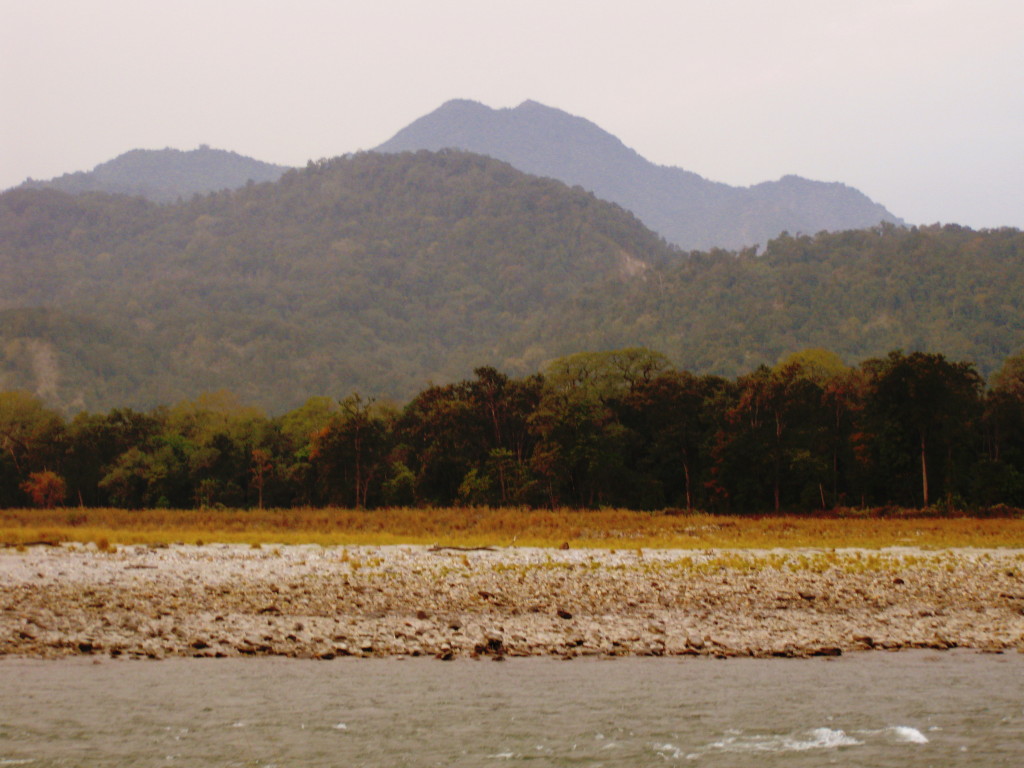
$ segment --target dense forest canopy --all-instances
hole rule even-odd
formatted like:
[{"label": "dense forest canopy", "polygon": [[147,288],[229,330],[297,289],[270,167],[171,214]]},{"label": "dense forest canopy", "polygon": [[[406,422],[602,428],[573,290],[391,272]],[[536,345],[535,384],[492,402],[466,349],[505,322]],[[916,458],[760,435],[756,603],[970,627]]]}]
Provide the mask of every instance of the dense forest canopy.
[{"label": "dense forest canopy", "polygon": [[[0,318],[5,352],[3,384],[39,390],[66,408],[127,404],[144,407],[203,389],[227,387],[273,410],[294,406],[308,395],[354,389],[405,398],[429,380],[451,380],[480,360],[494,363],[527,350],[501,348],[529,317],[568,308],[575,294],[671,259],[674,253],[627,212],[554,181],[530,177],[488,158],[454,153],[406,156],[363,155],[316,163],[285,175],[280,182],[197,198],[179,205],[157,206],[135,198],[100,195],[68,196],[52,190],[16,190],[0,196]],[[537,349],[529,363],[534,366],[552,354]],[[79,333],[61,333],[66,324],[81,324]]]},{"label": "dense forest canopy", "polygon": [[0,388],[29,390],[64,414],[124,407],[144,410],[222,388],[274,414],[294,409],[311,396],[361,391],[365,396],[406,401],[431,384],[459,381],[483,364],[521,378],[572,352],[639,346],[661,350],[673,365],[700,375],[736,376],[808,347],[827,347],[846,361],[883,356],[890,350],[937,352],[973,362],[986,377],[1024,345],[1024,235],[1016,229],[977,231],[955,226],[901,227],[893,225],[817,235],[782,235],[763,250],[678,252],[624,210],[577,188],[522,173],[503,163],[466,152],[366,153],[313,163],[278,180],[162,206],[134,197],[93,193],[72,196],[52,189],[15,189],[0,195]]},{"label": "dense forest canopy", "polygon": [[1008,358],[986,388],[974,366],[933,353],[893,353],[850,367],[831,351],[805,350],[731,379],[675,369],[665,356],[641,347],[570,355],[551,362],[542,373],[515,378],[490,367],[478,367],[470,379],[424,388],[403,406],[353,393],[338,400],[319,396],[274,419],[225,390],[146,411],[121,408],[65,418],[28,392],[0,391],[0,505],[159,507],[225,506],[240,507],[331,505],[370,508],[386,505],[502,505],[700,509],[736,513],[897,505],[947,511],[1024,505],[1024,353]]},{"label": "dense forest canopy", "polygon": [[[645,285],[602,295],[606,316],[620,318],[622,343],[640,342],[662,350],[679,365],[695,371],[734,375],[763,363],[773,364],[786,355],[807,347],[827,347],[849,361],[885,354],[890,349],[937,351],[974,362],[983,374],[988,375],[1024,344],[1024,234],[1013,228],[979,231],[954,225],[904,228],[884,224],[878,228],[804,236],[784,235],[770,242],[765,251],[691,253],[657,270]],[[590,313],[573,316],[566,331],[570,338],[595,336],[604,326],[597,307]]]}]

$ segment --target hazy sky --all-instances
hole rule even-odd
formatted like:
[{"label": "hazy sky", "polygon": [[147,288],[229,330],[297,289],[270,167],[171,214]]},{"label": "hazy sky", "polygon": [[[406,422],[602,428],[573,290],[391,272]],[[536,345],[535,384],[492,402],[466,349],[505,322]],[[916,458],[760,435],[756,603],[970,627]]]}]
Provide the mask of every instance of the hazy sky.
[{"label": "hazy sky", "polygon": [[92,167],[132,148],[193,148],[202,143],[290,166],[375,146],[451,98],[472,98],[493,107],[510,107],[530,98],[591,120],[652,161],[685,168],[714,180],[745,186],[789,173],[855,186],[911,223],[954,222],[976,227],[1024,226],[1024,2],[1014,0],[497,0],[0,0],[0,188]]}]

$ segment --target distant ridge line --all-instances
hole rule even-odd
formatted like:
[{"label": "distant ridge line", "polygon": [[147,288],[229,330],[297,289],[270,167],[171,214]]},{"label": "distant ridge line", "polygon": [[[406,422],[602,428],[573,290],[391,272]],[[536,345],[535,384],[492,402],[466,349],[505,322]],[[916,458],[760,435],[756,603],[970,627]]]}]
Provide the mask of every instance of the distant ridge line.
[{"label": "distant ridge line", "polygon": [[611,134],[585,119],[528,99],[515,107],[494,109],[469,99],[453,99],[405,127],[373,151],[394,152],[451,148],[484,154],[507,162],[523,172],[554,178],[573,186],[578,185],[633,212],[652,229],[683,249],[738,248],[764,243],[783,232],[812,233],[871,227],[884,222],[901,225],[903,221],[856,189],[842,183],[811,181],[792,174],[748,187],[736,187],[706,179],[691,171],[652,163]]}]

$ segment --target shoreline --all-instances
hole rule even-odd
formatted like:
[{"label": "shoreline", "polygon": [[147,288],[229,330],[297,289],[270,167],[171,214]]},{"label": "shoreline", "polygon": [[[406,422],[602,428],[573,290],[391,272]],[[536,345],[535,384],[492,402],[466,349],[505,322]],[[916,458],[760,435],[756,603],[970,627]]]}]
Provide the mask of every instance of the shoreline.
[{"label": "shoreline", "polygon": [[114,551],[74,545],[0,550],[0,655],[42,658],[99,655],[130,658],[276,656],[303,658],[430,656],[438,658],[540,656],[564,658],[634,656],[787,657],[832,656],[852,651],[963,648],[995,652],[1024,649],[1024,551],[1013,549],[923,549],[621,550],[508,548],[468,550],[407,545],[340,547],[206,544],[165,547],[125,546]]}]

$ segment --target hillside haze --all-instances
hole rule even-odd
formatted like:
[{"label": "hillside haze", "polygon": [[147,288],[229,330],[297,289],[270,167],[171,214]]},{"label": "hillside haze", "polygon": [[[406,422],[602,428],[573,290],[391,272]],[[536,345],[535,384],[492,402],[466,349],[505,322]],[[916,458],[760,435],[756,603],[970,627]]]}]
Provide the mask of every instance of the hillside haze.
[{"label": "hillside haze", "polygon": [[764,243],[783,232],[810,234],[874,226],[882,222],[901,223],[898,218],[857,190],[840,183],[826,183],[790,176],[745,188],[711,181],[684,169],[655,165],[591,122],[529,100],[513,109],[494,109],[470,100],[453,100],[414,122],[375,149],[380,153],[455,148],[499,158],[528,173],[559,179],[567,184],[581,186],[598,196],[632,210],[645,224],[682,249],[737,248]]},{"label": "hillside haze", "polygon": [[189,198],[193,195],[241,187],[250,182],[259,183],[277,181],[288,168],[267,163],[232,152],[203,146],[195,150],[185,151],[174,149],[150,150],[138,149],[127,152],[88,171],[65,174],[49,181],[28,180],[22,186],[26,188],[51,188],[70,193],[99,192],[140,196],[153,201],[164,203]]}]

